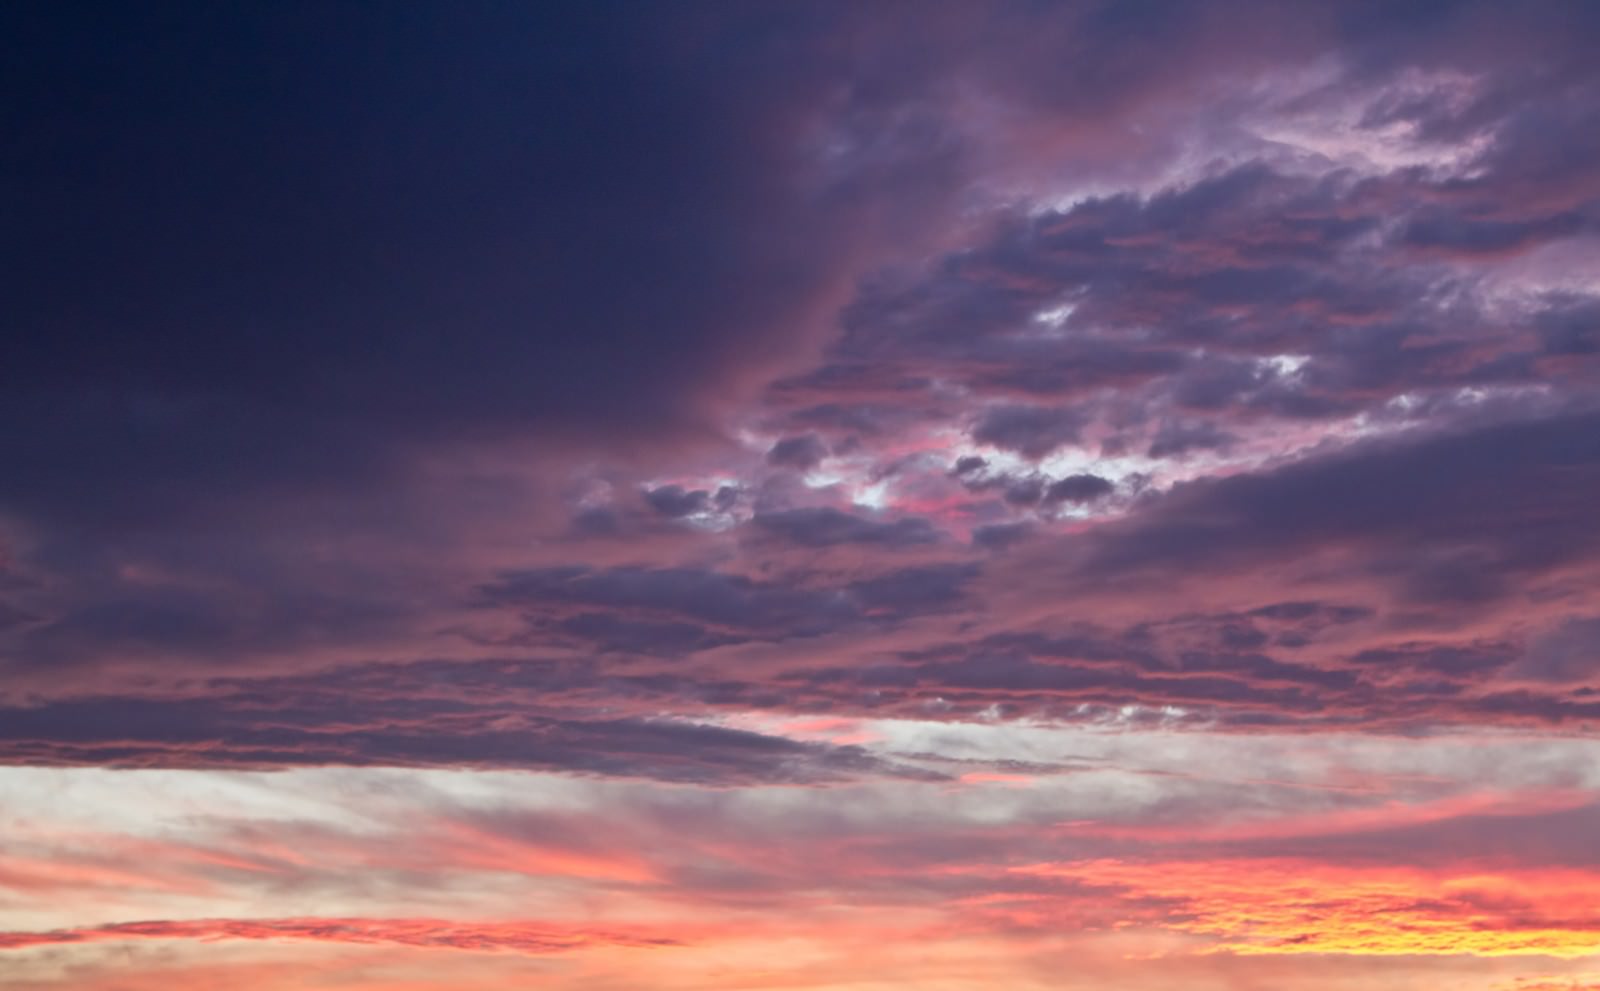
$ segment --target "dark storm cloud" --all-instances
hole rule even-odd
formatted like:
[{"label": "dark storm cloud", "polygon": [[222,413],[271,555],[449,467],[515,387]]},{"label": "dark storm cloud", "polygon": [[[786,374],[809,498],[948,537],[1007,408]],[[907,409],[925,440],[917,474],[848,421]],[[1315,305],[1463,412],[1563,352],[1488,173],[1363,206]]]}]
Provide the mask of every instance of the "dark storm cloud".
[{"label": "dark storm cloud", "polygon": [[[0,359],[0,654],[18,679],[1,722],[12,759],[162,763],[340,761],[535,766],[701,780],[763,780],[856,758],[644,717],[699,706],[921,714],[932,697],[966,713],[988,706],[1168,704],[1226,712],[1236,725],[1324,719],[1346,725],[1591,719],[1591,581],[1598,554],[1600,315],[1591,276],[1600,200],[1600,19],[1584,5],[1225,3],[473,5],[458,9],[286,3],[247,11],[204,5],[1,13],[8,115],[7,329]],[[521,689],[535,660],[548,684],[595,707],[647,696],[655,708],[573,720],[436,698],[458,676],[486,696]],[[1202,581],[1216,599],[1326,555],[1337,589],[1277,590],[1201,607],[1146,593],[1141,583]],[[964,456],[970,441],[1038,461],[1078,444],[1108,463],[1064,478]],[[514,654],[509,666],[428,667],[429,688],[399,670],[440,647]],[[101,675],[228,698],[110,698]],[[352,656],[392,658],[352,683],[296,686]],[[872,509],[846,504],[858,481],[882,487]],[[824,456],[852,478],[811,489]],[[1513,602],[1536,612],[1524,630],[1498,618]],[[1106,629],[1071,627],[1104,606]],[[348,714],[332,685],[362,691]]]},{"label": "dark storm cloud", "polygon": [[[66,12],[8,15],[7,90],[17,94],[11,179],[25,189],[7,239],[12,315],[1,382],[7,421],[31,426],[0,436],[0,501],[28,515],[108,521],[306,484],[365,484],[411,446],[533,432],[632,446],[698,418],[699,390],[785,352],[811,298],[833,275],[858,197],[833,196],[825,176],[807,177],[806,115],[834,76],[851,72],[827,41],[839,11],[795,5],[608,12],[485,5],[459,11],[389,11],[293,3],[244,12],[188,4],[75,17]],[[898,153],[885,141],[877,170],[893,179]],[[114,478],[119,498],[98,494]]]},{"label": "dark storm cloud", "polygon": [[[1129,135],[1120,113],[1187,100],[1197,81],[1262,70],[1344,42],[1352,76],[1390,72],[1407,57],[1441,66],[1483,57],[1476,38],[1507,27],[1522,47],[1551,45],[1556,84],[1575,85],[1585,19],[1566,26],[1547,4],[1527,22],[1460,4],[1436,8],[1432,30],[1355,5],[1311,17],[1240,3],[1201,13],[1176,5],[1129,13],[1093,3],[993,14],[988,32],[970,31],[981,9],[936,5],[899,50],[894,16],[825,5],[709,6],[690,14],[478,9],[446,17],[427,12],[387,15],[293,5],[226,15],[204,7],[128,12],[92,28],[67,18],[23,17],[11,33],[28,141],[18,174],[33,192],[17,240],[19,346],[7,356],[7,395],[36,430],[10,439],[14,503],[37,513],[110,513],[81,483],[85,463],[124,475],[122,513],[310,478],[371,479],[401,445],[526,428],[635,439],[692,414],[698,390],[782,339],[749,331],[794,317],[832,272],[864,201],[927,209],[962,156],[926,86],[956,72],[1043,120],[1070,120],[1092,138]],[[1167,278],[1166,289],[1218,305],[1321,293],[1321,282],[1294,263],[1322,258],[1372,228],[1375,215],[1278,192],[1248,241],[1223,237],[1210,246],[1257,266]],[[1025,320],[1066,282],[1160,303],[1162,285],[1121,266],[1075,280],[1054,265],[1030,274],[978,252],[917,290],[916,334],[962,340]],[[1200,248],[1259,169],[1152,203],[1143,222],[1133,201],[1110,197],[1074,219],[1103,221],[1054,242],[1061,257],[1164,231]],[[1553,131],[1524,111],[1535,89],[1507,74],[1461,115],[1497,131],[1487,174],[1459,194],[1490,196],[1499,177],[1578,172],[1577,162],[1536,164]],[[837,120],[839,159],[805,185],[805,129],[842,79],[859,82]],[[1043,393],[1088,366],[1045,356],[993,363],[984,374]],[[1420,119],[1431,134],[1467,128],[1426,101],[1393,105],[1371,123]],[[901,56],[850,64],[828,40],[842,31]],[[1105,361],[1171,367],[1174,355],[1109,346]],[[1272,30],[1246,38],[1231,29],[1244,11]],[[864,297],[846,323],[884,324]],[[1165,58],[1150,57],[1150,38],[1168,39]]]}]

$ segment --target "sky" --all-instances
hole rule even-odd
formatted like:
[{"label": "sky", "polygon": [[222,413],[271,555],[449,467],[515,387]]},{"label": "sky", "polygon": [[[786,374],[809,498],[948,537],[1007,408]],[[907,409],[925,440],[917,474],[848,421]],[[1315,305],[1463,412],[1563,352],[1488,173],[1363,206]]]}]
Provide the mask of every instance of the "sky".
[{"label": "sky", "polygon": [[0,9],[0,289],[0,986],[9,991],[473,991],[490,988],[602,991],[1600,991],[1600,59],[1600,5],[1585,1],[1005,0],[125,3],[69,0]]}]

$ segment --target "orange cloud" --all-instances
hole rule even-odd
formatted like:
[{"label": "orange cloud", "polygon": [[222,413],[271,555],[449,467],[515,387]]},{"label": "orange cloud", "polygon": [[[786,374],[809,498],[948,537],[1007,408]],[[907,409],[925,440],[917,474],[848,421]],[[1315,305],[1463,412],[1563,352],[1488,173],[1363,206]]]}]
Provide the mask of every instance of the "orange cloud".
[{"label": "orange cloud", "polygon": [[1022,866],[1012,874],[1065,879],[1123,891],[1122,899],[1164,904],[1164,927],[1217,939],[1215,949],[1245,954],[1318,953],[1385,955],[1458,954],[1489,956],[1536,954],[1575,959],[1600,952],[1600,875],[1580,870],[1473,871],[1469,866],[1450,872],[1388,867],[1347,867],[1297,859],[1258,859],[1199,862],[1130,862],[1107,860]]}]

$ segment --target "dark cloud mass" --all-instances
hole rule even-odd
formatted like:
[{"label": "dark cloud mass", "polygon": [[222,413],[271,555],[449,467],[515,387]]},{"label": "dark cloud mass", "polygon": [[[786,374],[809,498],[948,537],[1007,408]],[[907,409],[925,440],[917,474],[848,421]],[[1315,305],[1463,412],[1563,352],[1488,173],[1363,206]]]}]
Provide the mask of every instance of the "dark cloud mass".
[{"label": "dark cloud mass", "polygon": [[313,764],[518,767],[708,784],[802,783],[923,774],[863,748],[747,729],[757,719],[1077,720],[1164,710],[1220,733],[1327,727],[1378,734],[1493,726],[1592,727],[1600,712],[1600,7],[1581,3],[710,3],[14,5],[0,13],[6,324],[0,342],[0,762],[184,767]]}]

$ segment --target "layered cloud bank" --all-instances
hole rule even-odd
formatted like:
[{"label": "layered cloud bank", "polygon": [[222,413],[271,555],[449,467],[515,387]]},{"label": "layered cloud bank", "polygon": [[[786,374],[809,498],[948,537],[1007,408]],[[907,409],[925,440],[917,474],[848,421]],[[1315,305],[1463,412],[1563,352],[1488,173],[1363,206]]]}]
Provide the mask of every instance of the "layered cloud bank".
[{"label": "layered cloud bank", "polygon": [[[1600,702],[1600,13],[1583,3],[1226,3],[724,4],[536,11],[506,4],[386,12],[361,6],[5,12],[6,78],[15,93],[10,330],[0,370],[0,771],[29,795],[0,868],[0,943],[23,988],[170,986],[174,973],[243,987],[458,988],[543,980],[592,987],[1061,987],[1060,959],[1082,959],[1081,986],[1587,988],[1598,979],[1592,740]],[[188,816],[132,798],[142,780],[188,790]],[[122,951],[139,959],[132,985],[106,983]],[[107,813],[44,841],[89,805]]]}]

